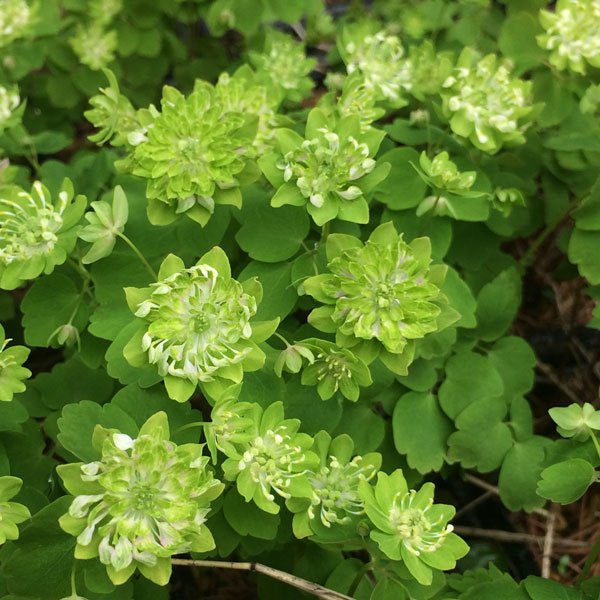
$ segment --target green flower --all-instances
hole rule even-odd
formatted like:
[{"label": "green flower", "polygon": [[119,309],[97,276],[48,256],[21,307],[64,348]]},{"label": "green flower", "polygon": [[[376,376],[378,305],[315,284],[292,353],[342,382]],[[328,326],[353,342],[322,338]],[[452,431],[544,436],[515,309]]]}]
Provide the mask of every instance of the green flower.
[{"label": "green flower", "polygon": [[452,130],[458,135],[469,139],[474,146],[492,154],[498,151],[504,144],[517,145],[525,142],[524,133],[534,115],[534,107],[531,103],[531,81],[525,81],[511,77],[510,71],[511,67],[508,61],[500,62],[498,58],[492,54],[486,56],[477,62],[473,51],[469,48],[465,48],[459,57],[455,70],[455,74],[447,78],[443,85],[442,97],[444,114],[449,120]]},{"label": "green flower", "polygon": [[452,74],[453,60],[452,53],[448,52],[436,52],[434,45],[430,41],[426,41],[418,46],[411,46],[409,50],[409,55],[407,61],[407,67],[410,72],[410,87],[407,88],[411,95],[422,101],[428,96],[436,95],[441,91],[443,82]]},{"label": "green flower", "polygon": [[467,554],[469,548],[462,539],[452,532],[453,527],[447,523],[456,514],[453,506],[433,503],[434,484],[426,482],[419,491],[408,490],[402,471],[398,469],[390,476],[380,471],[375,489],[365,481],[359,483],[359,495],[365,505],[367,514],[375,527],[371,532],[371,537],[386,556],[395,561],[402,561],[417,581],[423,585],[431,585],[433,569],[445,570],[454,569],[457,560]]},{"label": "green flower", "polygon": [[274,364],[274,371],[278,377],[282,377],[282,372],[285,367],[286,372],[294,373],[298,373],[302,367],[304,359],[306,359],[310,365],[314,362],[314,355],[311,349],[302,343],[287,344],[286,347],[278,356]]},{"label": "green flower", "polygon": [[93,70],[99,70],[105,67],[115,59],[115,53],[118,45],[117,32],[113,30],[105,30],[102,24],[95,22],[88,26],[78,24],[74,35],[69,41],[74,52],[78,57],[81,63]]},{"label": "green flower", "polygon": [[144,130],[130,101],[120,92],[117,80],[113,72],[108,69],[103,69],[109,83],[109,88],[100,88],[101,93],[91,98],[90,103],[93,108],[83,113],[86,119],[100,131],[88,137],[91,141],[101,145],[109,141],[114,146],[127,145],[128,149],[132,149],[132,143],[128,143],[130,135],[135,140],[144,134]]},{"label": "green flower", "polygon": [[182,260],[170,254],[161,265],[158,282],[147,288],[126,288],[127,299],[131,309],[140,320],[140,328],[123,350],[127,360],[134,366],[157,365],[159,373],[164,379],[170,397],[182,403],[190,397],[199,383],[205,384],[207,389],[216,392],[228,381],[238,383],[242,380],[243,372],[260,369],[266,357],[256,344],[270,336],[278,322],[250,323],[262,295],[262,288],[255,278],[242,284],[231,277],[229,262],[222,249],[215,247],[201,258],[193,267],[186,269]]},{"label": "green flower", "polygon": [[366,364],[349,350],[331,342],[315,338],[310,338],[300,343],[312,350],[315,359],[303,369],[301,382],[305,385],[317,385],[317,390],[322,400],[328,400],[339,390],[346,399],[355,402],[359,399],[360,388],[371,385],[372,381],[369,369]]},{"label": "green flower", "polygon": [[[0,479],[0,544],[2,544],[7,540],[16,540],[19,536],[19,531],[17,524],[24,522],[31,517],[28,508],[21,504],[8,501],[12,498],[19,492],[22,486],[22,480],[16,477],[8,476],[2,476]],[[2,376],[0,372],[0,385],[2,382]]]},{"label": "green flower", "polygon": [[214,465],[217,461],[217,450],[227,455],[236,454],[235,443],[248,443],[254,438],[252,431],[253,425],[256,420],[255,414],[259,407],[256,403],[241,402],[237,400],[241,387],[240,383],[225,389],[216,401],[211,413],[211,421],[204,426],[205,437]]},{"label": "green flower", "polygon": [[230,481],[236,481],[238,491],[247,502],[254,501],[257,506],[267,512],[275,514],[281,509],[275,501],[275,494],[287,499],[293,497],[312,497],[312,489],[306,473],[318,463],[316,455],[308,450],[314,442],[309,435],[297,432],[301,422],[297,419],[284,419],[283,403],[275,402],[263,411],[260,407],[254,410],[251,440],[246,441],[246,432],[239,442],[235,437],[228,453],[228,458],[223,464],[224,477]]},{"label": "green flower", "polygon": [[515,188],[495,188],[491,196],[491,200],[493,208],[501,212],[504,216],[508,216],[511,213],[513,206],[526,206],[525,200],[521,191]]},{"label": "green flower", "polygon": [[377,100],[385,101],[389,105],[396,108],[406,105],[405,92],[411,88],[411,77],[410,66],[405,57],[404,49],[398,37],[388,34],[384,31],[370,32],[371,28],[360,25],[346,26],[338,42],[338,48],[345,63],[348,74],[359,73],[363,80],[366,88],[373,91]]},{"label": "green flower", "polygon": [[37,5],[30,6],[27,0],[0,0],[0,48],[9,44],[19,38],[27,36],[29,33]]},{"label": "green flower", "polygon": [[8,88],[0,84],[0,133],[5,130],[19,123],[20,120],[25,108],[25,104],[20,104],[20,98],[17,86],[13,86]]},{"label": "green flower", "polygon": [[58,201],[53,202],[48,189],[38,181],[34,182],[30,194],[15,185],[0,190],[0,288],[9,290],[15,289],[25,281],[33,279],[43,273],[48,274],[52,272],[55,266],[64,263],[75,244],[77,237],[77,225],[85,209],[86,201],[84,196],[78,195],[73,202],[74,193],[71,181],[66,178],[58,195]]},{"label": "green flower", "polygon": [[537,36],[537,42],[543,48],[550,51],[549,62],[561,71],[568,68],[577,73],[586,74],[586,62],[596,68],[600,67],[600,3],[596,0],[558,0],[553,12],[541,10],[539,14],[540,23],[546,32]]},{"label": "green flower", "polygon": [[263,152],[267,147],[273,146],[275,139],[275,129],[283,122],[283,117],[275,114],[278,103],[278,96],[267,86],[257,83],[257,76],[247,64],[237,70],[232,76],[227,73],[221,74],[215,87],[216,98],[226,112],[256,116],[258,124],[256,136],[252,143],[257,153]]},{"label": "green flower", "polygon": [[287,204],[306,207],[316,224],[320,226],[335,218],[358,223],[367,223],[369,219],[369,207],[364,195],[387,176],[391,165],[387,163],[377,165],[374,157],[385,134],[375,129],[365,132],[361,128],[360,118],[355,115],[342,118],[333,126],[321,110],[315,107],[309,114],[306,127],[305,139],[290,129],[281,129],[277,131],[279,154],[271,153],[262,157],[259,162],[264,174],[278,191],[271,200],[272,206],[277,207]]},{"label": "green flower", "polygon": [[560,435],[566,438],[573,438],[578,441],[584,442],[589,438],[593,430],[600,431],[600,411],[596,410],[592,404],[585,402],[583,406],[574,403],[566,407],[554,407],[549,410],[550,415],[557,425],[557,430]]},{"label": "green flower", "polygon": [[277,90],[280,98],[298,102],[310,94],[314,84],[309,75],[317,63],[316,59],[306,57],[304,45],[296,42],[292,37],[283,33],[270,29],[267,34],[263,53],[249,52],[249,59],[257,70],[259,78],[269,86]]},{"label": "green flower", "polygon": [[438,154],[431,161],[428,157],[426,152],[422,152],[420,156],[419,163],[422,170],[416,169],[419,174],[428,185],[433,188],[439,190],[447,191],[457,195],[463,195],[469,191],[476,179],[476,173],[472,171],[462,173],[458,169],[455,163],[450,160],[448,153],[444,151]]},{"label": "green flower", "polygon": [[30,350],[23,346],[12,346],[7,348],[8,343],[12,340],[5,338],[5,331],[0,323],[0,401],[8,401],[12,400],[14,394],[24,392],[26,387],[23,381],[31,376],[31,371],[22,366],[29,356]]},{"label": "green flower", "polygon": [[385,113],[384,109],[376,106],[376,95],[372,88],[369,88],[362,78],[360,74],[356,73],[347,77],[343,83],[342,92],[337,101],[335,107],[341,117],[346,117],[355,115],[359,117],[362,131],[369,131],[372,127],[372,123],[383,117]]},{"label": "green flower", "polygon": [[89,16],[91,21],[105,25],[111,22],[115,16],[121,12],[123,8],[123,0],[90,0],[88,6]]},{"label": "green flower", "polygon": [[184,213],[204,226],[213,212],[216,203],[241,205],[241,194],[239,186],[254,181],[260,173],[249,157],[253,152],[252,144],[257,132],[257,115],[227,111],[220,100],[215,88],[207,82],[197,80],[193,91],[187,98],[173,87],[164,86],[160,113],[151,109],[142,114],[145,131],[128,140],[136,145],[132,154],[127,160],[116,163],[119,167],[147,180],[148,216],[152,224],[163,225],[172,222]]},{"label": "green flower", "polygon": [[450,324],[459,317],[447,304],[439,289],[445,277],[446,267],[442,265],[430,266],[431,247],[429,238],[417,238],[408,245],[396,231],[392,222],[377,227],[364,245],[355,237],[343,234],[330,234],[326,246],[329,274],[322,274],[307,279],[304,284],[306,292],[325,305],[311,311],[308,321],[319,330],[336,334],[336,341],[340,346],[349,348],[368,364],[378,356],[391,371],[404,375],[415,354],[415,341]]},{"label": "green flower", "polygon": [[381,465],[381,455],[377,453],[370,453],[364,456],[353,456],[354,444],[350,436],[343,434],[334,439],[325,431],[321,431],[315,435],[313,449],[319,457],[319,464],[307,474],[312,490],[311,499],[293,498],[286,501],[286,506],[294,513],[293,528],[297,538],[315,534],[323,533],[323,527],[330,530],[332,526],[347,525],[364,512],[364,505],[358,493],[358,486],[361,481],[368,482],[375,476]]},{"label": "green flower", "polygon": [[178,446],[169,440],[169,428],[166,414],[160,411],[145,422],[136,438],[97,426],[92,441],[101,458],[93,463],[60,465],[57,470],[67,490],[75,496],[67,514],[60,518],[60,525],[67,532],[77,537],[75,557],[81,559],[97,557],[106,565],[109,578],[117,585],[123,583],[138,569],[146,577],[160,585],[167,584],[171,571],[170,557],[175,554],[190,552],[204,552],[214,548],[213,538],[205,524],[210,502],[220,494],[224,486],[207,469],[208,457],[203,457],[201,444],[187,444]]}]

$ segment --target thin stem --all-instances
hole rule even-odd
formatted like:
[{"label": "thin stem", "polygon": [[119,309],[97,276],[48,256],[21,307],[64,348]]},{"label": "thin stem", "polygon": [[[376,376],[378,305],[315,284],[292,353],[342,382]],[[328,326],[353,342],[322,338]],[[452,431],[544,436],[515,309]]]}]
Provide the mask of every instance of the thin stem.
[{"label": "thin stem", "polygon": [[596,561],[600,553],[600,536],[598,536],[581,572],[579,574],[575,584],[578,588],[583,582],[587,576],[591,568]]},{"label": "thin stem", "polygon": [[178,428],[172,432],[172,436],[186,430],[189,429],[196,427],[202,427],[209,424],[209,422],[192,422],[194,423],[189,423]]},{"label": "thin stem", "polygon": [[172,559],[172,564],[176,565],[230,569],[247,571],[260,573],[294,587],[324,600],[353,600],[350,596],[331,590],[320,585],[290,574],[255,562],[236,562],[204,560],[178,559]]},{"label": "thin stem", "polygon": [[329,221],[324,224],[322,228],[320,244],[325,244],[327,240],[328,236],[330,232],[330,223]]},{"label": "thin stem", "polygon": [[158,277],[156,273],[143,255],[135,245],[125,234],[121,233],[117,233],[117,236],[125,241],[144,265],[150,274],[152,275],[153,279],[158,280]]},{"label": "thin stem", "polygon": [[594,431],[590,430],[591,438],[593,442],[597,453],[600,459],[600,445]]},{"label": "thin stem", "polygon": [[519,261],[519,265],[523,268],[527,267],[532,261],[534,255],[538,248],[546,239],[567,216],[574,209],[582,202],[586,199],[576,199],[568,203],[555,219],[548,223],[542,232],[535,240]]},{"label": "thin stem", "polygon": [[287,348],[291,347],[290,346],[289,342],[280,334],[278,332],[274,332],[273,335],[274,335],[284,342]]},{"label": "thin stem", "polygon": [[78,262],[73,259],[72,257],[68,257],[67,261],[72,268],[77,271],[80,276],[85,280],[90,280],[91,278],[89,271]]},{"label": "thin stem", "polygon": [[350,586],[347,593],[351,596],[355,596],[354,595],[357,589],[364,576],[370,571],[374,564],[374,561],[369,561],[371,562],[366,563],[360,568]]}]

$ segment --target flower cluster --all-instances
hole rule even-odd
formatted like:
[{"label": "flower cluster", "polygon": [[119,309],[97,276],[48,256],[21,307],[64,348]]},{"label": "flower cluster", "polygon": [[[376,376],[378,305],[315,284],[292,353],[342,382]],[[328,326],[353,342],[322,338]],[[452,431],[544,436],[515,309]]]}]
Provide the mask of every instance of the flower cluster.
[{"label": "flower cluster", "polygon": [[159,272],[159,281],[146,288],[126,288],[129,307],[140,320],[140,328],[124,349],[126,358],[135,366],[154,364],[165,381],[169,395],[179,401],[186,401],[193,393],[197,384],[228,380],[238,383],[242,380],[244,370],[254,370],[261,367],[265,357],[254,341],[251,319],[255,314],[262,292],[260,285],[255,279],[241,284],[231,277],[228,259],[220,248],[216,247],[201,258],[193,267],[186,269],[182,260],[172,255],[165,259]]},{"label": "flower cluster", "polygon": [[596,68],[600,67],[600,0],[558,0],[553,12],[542,9],[539,14],[540,22],[546,32],[537,36],[537,42],[543,48],[550,51],[550,63],[560,70],[568,68],[577,73],[586,74],[586,62]]},{"label": "flower cluster", "polygon": [[183,213],[205,226],[217,203],[241,204],[240,186],[255,180],[260,173],[250,159],[257,130],[257,115],[229,111],[220,100],[215,88],[206,82],[198,80],[192,93],[187,98],[173,87],[164,86],[160,112],[151,109],[143,113],[145,132],[128,139],[136,144],[129,158],[116,164],[121,168],[147,180],[148,216],[153,224],[161,225],[171,223]]},{"label": "flower cluster", "polygon": [[410,73],[410,86],[406,89],[416,98],[422,101],[428,96],[437,94],[441,91],[443,82],[451,75],[453,66],[452,53],[446,52],[436,52],[434,45],[429,40],[418,46],[410,46],[407,61],[407,68]]},{"label": "flower cluster", "polygon": [[224,486],[207,469],[208,457],[203,457],[201,444],[177,445],[171,442],[166,414],[160,411],[145,422],[135,439],[115,430],[107,430],[97,426],[94,436],[94,444],[101,455],[99,460],[87,464],[79,463],[59,466],[58,471],[67,490],[75,496],[67,514],[60,518],[61,528],[77,537],[76,558],[91,558],[97,556],[107,568],[108,575],[115,584],[124,583],[138,568],[144,576],[161,585],[168,583],[171,570],[170,556],[190,551],[203,552],[214,548],[213,538],[205,524],[210,502],[220,494]]},{"label": "flower cluster", "polygon": [[16,477],[10,476],[2,476],[0,479],[0,544],[2,544],[7,540],[16,540],[19,536],[19,530],[17,525],[29,519],[31,515],[27,507],[19,503],[8,501],[12,498],[19,492],[22,486],[22,480]]},{"label": "flower cluster", "polygon": [[[105,69],[103,70],[109,81],[109,88],[100,88],[101,93],[91,98],[90,103],[93,108],[83,113],[87,120],[95,127],[101,131],[88,137],[91,141],[101,145],[109,141],[113,146],[127,145],[128,149],[132,149],[133,144],[140,135],[144,135],[144,130],[129,99],[120,93],[117,79],[112,71]],[[128,141],[131,135],[132,140]]]},{"label": "flower cluster", "polygon": [[458,169],[455,163],[450,160],[448,153],[444,151],[436,155],[433,159],[429,159],[426,152],[421,152],[419,163],[422,170],[418,172],[428,184],[434,189],[447,191],[459,195],[468,191],[474,183],[476,178],[476,173],[473,171],[461,173]]},{"label": "flower cluster", "polygon": [[263,53],[250,52],[249,57],[251,62],[257,70],[259,78],[269,86],[277,90],[281,99],[285,99],[295,102],[299,102],[310,93],[314,85],[309,75],[315,66],[317,61],[312,58],[307,58],[304,46],[296,41],[290,36],[270,29],[265,42],[265,47]]},{"label": "flower cluster", "polygon": [[227,480],[236,481],[238,491],[247,502],[254,501],[257,506],[268,513],[279,513],[280,506],[275,502],[275,493],[283,498],[312,498],[312,489],[306,474],[319,463],[317,456],[309,450],[314,442],[309,435],[297,432],[301,422],[297,419],[284,419],[283,403],[275,402],[263,411],[257,404],[253,412],[252,426],[240,437],[236,436],[227,452],[228,459],[223,463],[223,472]]},{"label": "flower cluster", "polygon": [[369,369],[366,364],[349,350],[331,342],[314,338],[301,341],[303,346],[312,350],[314,358],[304,369],[302,373],[302,384],[309,385],[316,385],[318,393],[322,400],[328,400],[339,390],[346,399],[356,402],[359,398],[360,388],[371,385],[372,381]]},{"label": "flower cluster", "polygon": [[365,505],[367,515],[376,528],[371,531],[371,538],[377,542],[382,552],[392,560],[402,560],[415,579],[423,585],[430,585],[432,580],[432,569],[448,570],[455,568],[456,560],[468,553],[468,547],[461,538],[452,532],[453,527],[447,523],[454,516],[455,510],[453,506],[433,503],[434,484],[425,483],[419,491],[409,490],[401,470],[397,470],[390,476],[380,471],[375,489],[365,481],[359,483],[359,494]]},{"label": "flower cluster", "polygon": [[368,482],[375,476],[381,465],[381,456],[377,453],[370,453],[364,456],[353,456],[354,444],[349,435],[343,434],[332,440],[330,435],[325,431],[321,431],[315,435],[313,448],[319,459],[319,465],[307,474],[312,490],[311,499],[294,498],[287,501],[286,506],[294,513],[293,528],[298,538],[321,533],[323,527],[330,529],[332,525],[347,525],[353,521],[355,517],[364,513],[364,505],[358,493],[358,486],[361,481]]},{"label": "flower cluster", "polygon": [[363,80],[360,74],[356,73],[346,78],[343,85],[341,94],[337,101],[337,109],[341,117],[345,117],[355,115],[359,117],[362,131],[366,131],[371,129],[373,123],[382,117],[385,113],[384,109],[376,106],[376,96],[374,91]]},{"label": "flower cluster", "polygon": [[465,48],[458,59],[454,74],[444,81],[442,95],[444,115],[449,119],[452,130],[458,135],[469,139],[474,146],[490,153],[495,153],[505,144],[514,145],[524,143],[524,133],[528,125],[527,117],[531,118],[534,107],[530,102],[531,82],[513,78],[510,72],[510,64],[506,61],[500,62],[496,55],[490,54],[476,62],[473,52],[470,48]]},{"label": "flower cluster", "polygon": [[55,266],[64,262],[75,244],[77,235],[77,225],[85,209],[87,199],[79,194],[74,200],[74,191],[71,181],[66,178],[58,195],[58,201],[54,203],[48,190],[38,181],[34,182],[30,194],[15,185],[0,190],[0,288],[9,290],[14,289],[27,280],[34,279],[43,272],[49,274]]},{"label": "flower cluster", "polygon": [[113,30],[107,30],[99,23],[93,23],[89,25],[78,24],[74,35],[69,40],[71,46],[74,52],[78,57],[81,63],[93,70],[99,70],[105,67],[115,59],[115,52],[117,48],[117,33]]},{"label": "flower cluster", "polygon": [[361,26],[345,28],[340,39],[339,49],[349,74],[356,72],[360,73],[366,87],[375,92],[376,98],[396,108],[403,106],[407,103],[405,99],[405,92],[411,88],[411,73],[410,66],[406,59],[404,49],[398,37],[382,31],[371,33]]},{"label": "flower cluster", "polygon": [[388,175],[389,167],[387,163],[377,165],[374,156],[384,136],[383,132],[373,130],[364,133],[358,116],[354,115],[340,119],[333,127],[321,109],[314,108],[309,115],[306,128],[305,139],[290,129],[278,129],[279,153],[268,153],[258,161],[264,174],[278,190],[271,200],[271,204],[276,207],[288,204],[299,206],[306,205],[309,213],[317,225],[321,225],[335,218],[360,223],[368,223],[369,215],[368,203],[364,195]]},{"label": "flower cluster", "polygon": [[258,121],[256,136],[252,143],[258,153],[262,152],[268,147],[273,145],[275,134],[275,128],[279,126],[281,119],[276,113],[278,98],[269,87],[256,82],[256,75],[249,66],[243,65],[232,76],[225,72],[221,74],[215,87],[216,95],[218,101],[226,112],[251,115],[255,115]]},{"label": "flower cluster", "polygon": [[586,402],[582,406],[578,404],[574,403],[566,407],[554,407],[549,410],[550,415],[557,425],[557,430],[560,435],[566,438],[573,438],[578,441],[586,441],[594,431],[600,431],[600,411],[596,410],[592,404]]},{"label": "flower cluster", "polygon": [[491,201],[493,208],[499,211],[505,216],[507,216],[511,213],[514,206],[526,206],[525,200],[521,191],[516,188],[501,188],[499,187],[494,189],[491,197]]},{"label": "flower cluster", "polygon": [[379,355],[384,364],[395,373],[404,374],[415,354],[415,340],[440,329],[440,316],[445,312],[444,325],[457,318],[450,316],[453,310],[443,304],[446,300],[439,290],[445,276],[445,266],[430,266],[430,242],[428,238],[417,238],[407,245],[390,222],[377,227],[364,245],[354,237],[343,234],[331,234],[327,240],[328,274],[317,275],[306,280],[304,284],[306,292],[325,305],[313,310],[309,316],[309,322],[321,331],[336,333],[336,340],[339,345],[351,348],[353,353],[369,362]]},{"label": "flower cluster", "polygon": [[15,40],[28,34],[29,29],[35,10],[35,6],[32,8],[26,0],[0,0],[0,47],[6,46]]},{"label": "flower cluster", "polygon": [[31,371],[22,366],[28,357],[30,352],[29,348],[22,346],[12,346],[7,348],[8,343],[12,340],[6,339],[4,329],[0,323],[0,401],[8,401],[12,400],[14,394],[24,392],[26,387],[23,381],[31,376]]},{"label": "flower cluster", "polygon": [[24,104],[20,106],[20,98],[17,86],[10,87],[6,87],[0,84],[0,134],[4,130],[14,125],[19,121],[24,108]]}]

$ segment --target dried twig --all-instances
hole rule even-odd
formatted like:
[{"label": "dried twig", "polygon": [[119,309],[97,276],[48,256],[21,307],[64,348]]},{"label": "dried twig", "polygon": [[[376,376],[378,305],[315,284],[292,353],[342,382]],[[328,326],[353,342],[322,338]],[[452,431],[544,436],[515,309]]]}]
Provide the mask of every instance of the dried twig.
[{"label": "dried twig", "polygon": [[551,570],[551,559],[554,540],[554,534],[557,514],[555,505],[554,505],[548,516],[546,533],[544,537],[541,574],[543,578],[550,578]]},{"label": "dried twig", "polygon": [[[511,543],[537,543],[541,545],[545,543],[545,536],[539,536],[531,534],[490,529],[486,529],[464,526],[455,526],[454,531],[460,535],[483,538],[493,539],[499,541]],[[553,538],[553,545],[574,548],[589,548],[589,543],[582,541],[563,538]]]},{"label": "dried twig", "polygon": [[350,596],[331,590],[320,585],[290,574],[255,562],[239,562],[183,559],[172,559],[172,564],[176,565],[241,570],[260,573],[289,585],[320,598],[324,600],[353,600]]},{"label": "dried twig", "polygon": [[555,385],[566,395],[574,402],[578,404],[580,403],[580,399],[575,392],[574,392],[560,380],[560,379],[554,372],[550,366],[540,361],[538,361],[537,367],[546,375],[551,382]]}]

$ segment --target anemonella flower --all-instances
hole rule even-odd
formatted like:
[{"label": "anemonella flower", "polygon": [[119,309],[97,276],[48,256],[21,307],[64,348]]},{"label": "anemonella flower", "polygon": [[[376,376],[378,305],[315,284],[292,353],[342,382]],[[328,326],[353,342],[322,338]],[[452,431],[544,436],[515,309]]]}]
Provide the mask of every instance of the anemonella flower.
[{"label": "anemonella flower", "polygon": [[495,153],[505,144],[515,145],[525,143],[524,133],[528,126],[534,107],[531,103],[531,81],[524,81],[511,76],[511,65],[509,61],[500,61],[496,55],[490,54],[477,61],[476,56],[470,48],[465,48],[459,58],[453,74],[444,81],[442,95],[444,115],[449,119],[452,130],[458,135],[468,139],[476,147],[490,153]]},{"label": "anemonella flower", "polygon": [[69,40],[71,47],[81,62],[93,70],[99,70],[111,63],[115,58],[115,53],[118,45],[117,32],[114,30],[106,30],[99,22],[94,22],[88,26],[79,24],[76,29],[74,36]]},{"label": "anemonella flower", "polygon": [[388,175],[390,165],[385,163],[378,165],[374,157],[385,133],[375,130],[363,132],[358,114],[345,117],[332,124],[319,108],[314,108],[309,115],[304,139],[292,130],[286,129],[277,130],[279,153],[266,154],[258,162],[269,180],[278,190],[271,202],[275,207],[290,204],[300,206],[305,205],[316,224],[321,225],[335,218],[360,223],[368,223],[369,215],[368,205],[364,195]]},{"label": "anemonella flower", "polygon": [[543,48],[550,51],[549,62],[560,70],[568,68],[575,72],[583,74],[586,72],[586,62],[596,68],[600,67],[600,0],[558,0],[553,12],[542,9],[539,14],[539,20],[546,32],[537,36],[538,44]]},{"label": "anemonella flower", "polygon": [[275,402],[263,411],[259,408],[254,410],[253,417],[254,421],[250,439],[246,435],[238,441],[234,439],[234,444],[227,451],[228,458],[223,465],[224,477],[231,481],[235,480],[239,492],[247,502],[252,501],[261,509],[270,513],[279,513],[279,505],[274,501],[277,496],[287,499],[294,497],[311,497],[312,491],[306,475],[318,462],[316,455],[308,449],[314,444],[312,439],[309,435],[297,432],[301,422],[297,419],[284,419],[283,403]]},{"label": "anemonella flower", "polygon": [[12,498],[20,491],[23,481],[17,477],[9,476],[2,476],[0,479],[0,544],[2,544],[7,540],[16,540],[19,536],[19,530],[17,525],[29,519],[31,515],[27,507],[19,503],[8,501]]},{"label": "anemonella flower", "polygon": [[10,401],[15,393],[25,392],[26,387],[23,381],[31,376],[31,371],[22,366],[28,357],[30,352],[29,348],[17,345],[8,346],[11,339],[6,339],[4,329],[0,323],[0,401]]},{"label": "anemonella flower", "polygon": [[23,111],[24,105],[20,105],[20,98],[17,86],[7,87],[0,84],[0,133],[4,130],[18,122]]},{"label": "anemonella flower", "polygon": [[42,273],[50,274],[56,265],[63,263],[74,246],[76,241],[77,231],[75,227],[85,210],[86,200],[84,196],[78,195],[73,202],[74,192],[71,180],[65,179],[57,200],[53,200],[48,189],[38,181],[34,182],[30,194],[17,186],[5,187],[0,193],[0,287],[4,289],[14,289],[27,280],[34,279]]},{"label": "anemonella flower", "polygon": [[265,42],[265,47],[263,53],[249,52],[249,59],[257,70],[259,79],[278,91],[280,98],[298,102],[309,94],[314,84],[309,75],[315,66],[317,62],[314,58],[307,58],[304,45],[295,41],[291,36],[271,29],[268,33]]},{"label": "anemonella flower", "polygon": [[447,152],[444,151],[437,154],[433,159],[429,159],[426,152],[422,152],[420,156],[419,164],[422,170],[418,172],[428,184],[434,189],[447,191],[459,195],[469,191],[476,179],[476,173],[473,171],[463,172],[459,171],[455,163],[450,160]]},{"label": "anemonella flower", "polygon": [[260,174],[252,158],[255,152],[252,145],[256,135],[258,119],[255,114],[229,111],[212,84],[197,79],[192,93],[187,97],[173,87],[164,86],[160,113],[153,107],[138,114],[144,128],[135,135],[130,134],[127,140],[135,146],[129,158],[118,163],[118,167],[147,180],[148,213],[151,223],[159,225],[167,224],[184,214],[205,226],[214,210],[215,204],[241,204],[240,186],[255,180]]},{"label": "anemonella flower", "polygon": [[28,33],[34,11],[29,5],[27,0],[0,0],[0,47],[5,46],[9,44],[16,39],[23,37]]},{"label": "anemonella flower", "polygon": [[157,366],[159,374],[165,378],[165,383],[170,396],[179,401],[188,400],[198,384],[227,380],[238,384],[242,379],[244,370],[256,370],[264,363],[264,354],[252,339],[256,339],[250,320],[255,314],[263,290],[255,279],[242,284],[231,277],[228,259],[220,248],[216,247],[201,258],[196,265],[186,269],[182,260],[172,255],[165,259],[159,273],[159,281],[144,289],[126,288],[130,308],[140,320],[140,328],[125,348],[125,356],[133,365],[152,364]]},{"label": "anemonella flower", "polygon": [[302,371],[302,383],[306,385],[316,385],[318,393],[322,400],[326,400],[330,398],[339,390],[344,397],[352,401],[357,401],[359,397],[360,387],[371,385],[372,381],[368,366],[359,358],[346,348],[341,347],[334,343],[316,338],[310,338],[301,342],[303,346],[313,350],[313,359]]},{"label": "anemonella flower", "polygon": [[[430,242],[428,238],[417,238],[408,245],[390,222],[377,227],[364,245],[354,237],[341,234],[331,234],[327,241],[328,273],[308,278],[304,284],[306,292],[325,305],[313,310],[309,316],[309,322],[322,331],[336,333],[336,342],[369,362],[379,355],[389,369],[403,375],[414,356],[415,341],[439,329],[438,319],[444,311],[449,316],[453,311],[444,305],[446,300],[439,288],[444,279],[446,267],[440,265],[430,266]],[[458,318],[454,315],[449,322]]]},{"label": "anemonella flower", "polygon": [[351,438],[344,433],[334,439],[325,431],[321,431],[315,435],[313,449],[319,457],[319,465],[307,474],[312,490],[311,499],[295,498],[286,501],[286,506],[295,514],[293,524],[295,534],[300,538],[321,531],[321,526],[330,529],[334,526],[345,525],[350,523],[358,516],[364,513],[364,504],[358,493],[358,486],[361,481],[370,481],[376,474],[381,464],[381,455],[377,453],[370,453],[364,456],[353,456],[354,444]]},{"label": "anemonella flower", "polygon": [[375,489],[365,481],[359,483],[359,494],[365,505],[367,515],[375,527],[371,532],[371,538],[377,542],[381,551],[389,558],[397,561],[402,560],[412,575],[423,585],[430,585],[432,578],[432,569],[448,570],[454,568],[457,560],[468,552],[468,547],[463,540],[453,533],[453,527],[448,523],[455,513],[454,507],[449,505],[433,504],[434,485],[426,482],[419,491],[409,490],[401,470],[397,469],[391,476],[379,472]]},{"label": "anemonella flower", "polygon": [[401,107],[408,103],[405,98],[406,93],[411,87],[411,78],[410,65],[406,59],[404,49],[398,37],[383,31],[372,33],[366,31],[361,25],[348,27],[344,30],[338,45],[348,73],[351,74],[356,72],[360,74],[367,89],[374,91],[377,100],[384,101],[394,107]]},{"label": "anemonella flower", "polygon": [[102,457],[95,462],[64,465],[57,469],[66,487],[75,497],[67,514],[60,518],[61,528],[77,537],[76,558],[90,558],[97,556],[107,568],[108,575],[115,585],[126,581],[137,568],[146,577],[161,585],[168,581],[171,569],[170,560],[171,555],[192,551],[203,552],[214,548],[213,538],[205,523],[211,500],[217,497],[224,487],[207,468],[208,457],[202,457],[202,444],[188,444],[178,446],[169,440],[169,427],[165,412],[158,412],[145,422],[136,438],[97,426],[93,442]]}]

